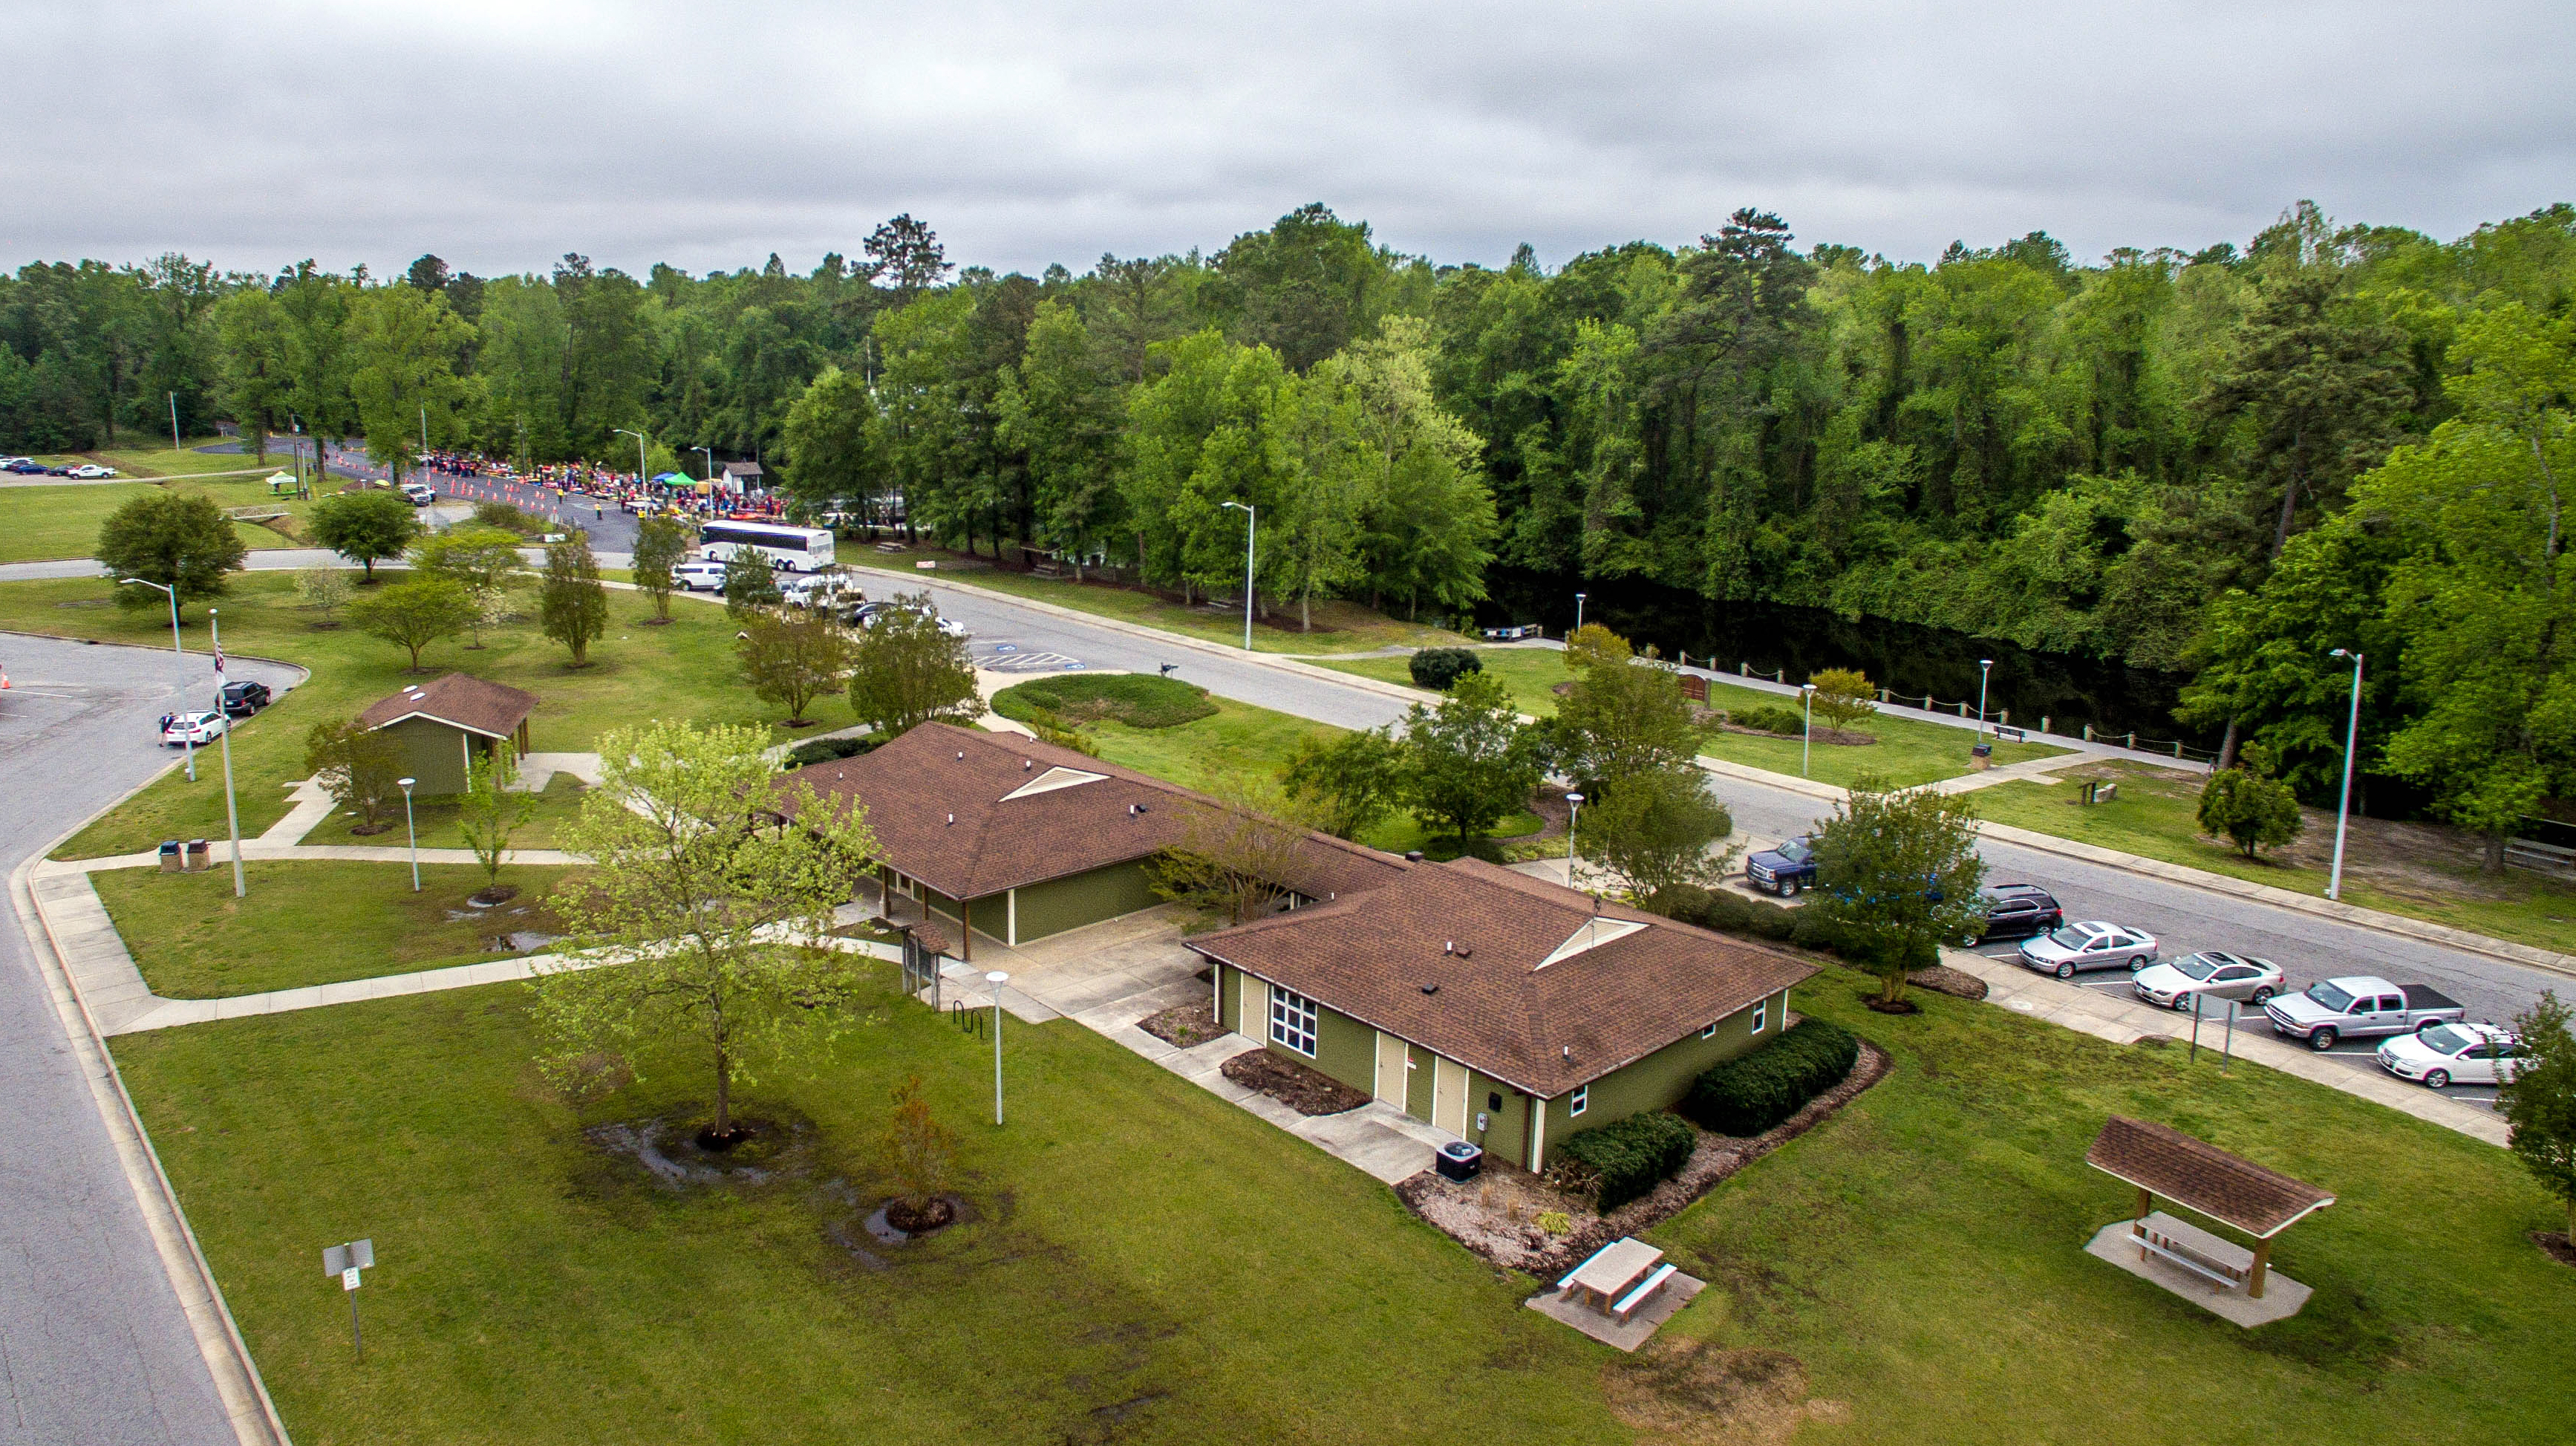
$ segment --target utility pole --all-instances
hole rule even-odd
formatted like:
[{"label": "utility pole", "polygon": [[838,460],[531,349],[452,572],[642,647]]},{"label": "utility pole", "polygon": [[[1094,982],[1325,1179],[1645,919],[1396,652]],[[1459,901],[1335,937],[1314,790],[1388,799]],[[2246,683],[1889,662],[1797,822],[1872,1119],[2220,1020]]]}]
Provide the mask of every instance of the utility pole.
[{"label": "utility pole", "polygon": [[2357,742],[2358,709],[2363,678],[2364,654],[2337,647],[2330,652],[2331,657],[2351,657],[2353,664],[2345,755],[2339,799],[2335,843],[2326,898],[2339,902],[2340,879],[2344,861],[2351,788]]},{"label": "utility pole", "polygon": [[1247,515],[1247,534],[1244,633],[1244,649],[1248,652],[1253,650],[1252,632],[1254,604],[1255,542],[1257,535],[1257,508],[1252,504],[1227,501],[1222,504],[1223,508],[1244,511]]}]

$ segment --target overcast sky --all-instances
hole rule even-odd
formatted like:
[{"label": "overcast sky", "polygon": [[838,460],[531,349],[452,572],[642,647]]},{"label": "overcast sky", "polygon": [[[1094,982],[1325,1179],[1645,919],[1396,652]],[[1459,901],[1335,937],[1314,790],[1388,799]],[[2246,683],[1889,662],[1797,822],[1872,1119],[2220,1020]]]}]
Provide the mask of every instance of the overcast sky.
[{"label": "overcast sky", "polygon": [[626,269],[756,266],[773,250],[801,272],[900,210],[933,224],[954,261],[1006,269],[1216,246],[1312,199],[1372,225],[1383,243],[1447,261],[1501,262],[1524,239],[1549,263],[1631,238],[1687,242],[1747,203],[1784,214],[1800,236],[1929,260],[1953,237],[1984,245],[2045,228],[2089,260],[2114,247],[2240,242],[2303,196],[2337,218],[2412,226],[2442,237],[2576,195],[2576,3],[2565,0],[2027,4],[1589,0],[1465,5],[1056,3],[551,3],[547,0],[172,3],[0,0],[15,81],[0,147],[0,262],[184,252],[259,271],[302,257],[396,271],[425,250],[481,274],[542,268],[568,249]]}]

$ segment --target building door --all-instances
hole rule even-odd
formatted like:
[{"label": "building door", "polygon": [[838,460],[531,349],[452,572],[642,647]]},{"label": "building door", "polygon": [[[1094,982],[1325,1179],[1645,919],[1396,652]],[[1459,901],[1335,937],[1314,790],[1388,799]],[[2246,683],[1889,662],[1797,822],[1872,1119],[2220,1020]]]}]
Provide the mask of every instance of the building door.
[{"label": "building door", "polygon": [[1435,1055],[1416,1046],[1407,1046],[1407,1063],[1405,1073],[1405,1110],[1409,1116],[1428,1122],[1432,1117],[1434,1068]]},{"label": "building door", "polygon": [[1395,1036],[1381,1032],[1376,1035],[1376,1057],[1373,1095],[1379,1101],[1403,1110],[1406,1104],[1408,1051],[1405,1041]]},{"label": "building door", "polygon": [[1467,1114],[1469,1073],[1463,1065],[1434,1056],[1435,1079],[1432,1125],[1463,1137],[1467,1134]]}]

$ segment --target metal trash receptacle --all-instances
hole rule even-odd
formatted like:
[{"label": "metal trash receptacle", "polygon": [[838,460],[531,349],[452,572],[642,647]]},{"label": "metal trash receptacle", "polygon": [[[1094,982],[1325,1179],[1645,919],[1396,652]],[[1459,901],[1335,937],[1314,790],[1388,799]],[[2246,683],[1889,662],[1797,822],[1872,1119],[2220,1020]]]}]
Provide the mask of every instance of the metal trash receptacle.
[{"label": "metal trash receptacle", "polygon": [[185,853],[185,871],[204,871],[210,868],[210,846],[208,840],[200,838],[187,841]]},{"label": "metal trash receptacle", "polygon": [[1462,1141],[1453,1141],[1440,1146],[1436,1156],[1436,1168],[1443,1177],[1456,1181],[1471,1180],[1480,1173],[1483,1150],[1474,1144]]},{"label": "metal trash receptacle", "polygon": [[177,872],[183,870],[184,862],[181,851],[181,843],[176,839],[162,841],[158,849],[159,869],[163,872]]}]

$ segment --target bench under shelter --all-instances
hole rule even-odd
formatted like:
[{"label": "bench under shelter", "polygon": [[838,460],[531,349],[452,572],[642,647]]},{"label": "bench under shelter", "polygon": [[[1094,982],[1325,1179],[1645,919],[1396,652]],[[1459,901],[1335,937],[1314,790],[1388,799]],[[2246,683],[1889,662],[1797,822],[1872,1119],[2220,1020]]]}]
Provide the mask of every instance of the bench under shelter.
[{"label": "bench under shelter", "polygon": [[[2109,1118],[2087,1152],[2087,1164],[2137,1189],[2137,1215],[2102,1230],[2088,1251],[2179,1294],[2195,1294],[2216,1313],[2247,1326],[2295,1314],[2309,1294],[2308,1288],[2272,1275],[2269,1264],[2274,1239],[2291,1225],[2336,1201],[2330,1193],[2161,1124],[2117,1115]],[[2157,1208],[2161,1199],[2252,1240],[2251,1249]],[[2206,1287],[2205,1292],[2185,1292],[2185,1284]]]}]

